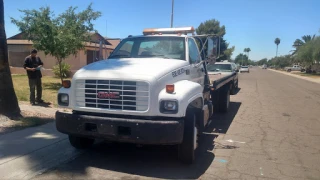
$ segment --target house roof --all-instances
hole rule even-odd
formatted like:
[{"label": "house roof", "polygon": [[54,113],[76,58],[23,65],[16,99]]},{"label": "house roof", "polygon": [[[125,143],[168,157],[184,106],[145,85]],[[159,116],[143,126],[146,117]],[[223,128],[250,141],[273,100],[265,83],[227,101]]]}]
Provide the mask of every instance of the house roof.
[{"label": "house roof", "polygon": [[106,46],[111,49],[115,49],[118,44],[119,44],[121,40],[119,39],[118,39],[104,38],[107,40],[107,41],[111,43],[111,45]]},{"label": "house roof", "polygon": [[[91,38],[89,42],[92,43],[99,43],[101,38],[102,42],[103,40],[103,44],[112,46],[112,44],[106,39],[101,35],[99,33],[95,32],[89,32],[89,33],[91,36]],[[24,44],[26,43],[23,41],[29,41],[24,38],[24,33],[22,32],[19,33],[11,37],[7,38],[7,40],[21,40],[21,42],[24,42],[23,44]],[[16,43],[18,42],[16,41],[15,41]]]},{"label": "house roof", "polygon": [[[11,39],[10,39],[8,39],[7,42],[8,45],[33,45],[33,42],[28,40]],[[85,46],[88,47],[93,47],[98,48],[100,44],[98,43],[85,42]],[[110,49],[112,49],[108,46],[105,48]],[[104,47],[101,48],[105,49]]]}]

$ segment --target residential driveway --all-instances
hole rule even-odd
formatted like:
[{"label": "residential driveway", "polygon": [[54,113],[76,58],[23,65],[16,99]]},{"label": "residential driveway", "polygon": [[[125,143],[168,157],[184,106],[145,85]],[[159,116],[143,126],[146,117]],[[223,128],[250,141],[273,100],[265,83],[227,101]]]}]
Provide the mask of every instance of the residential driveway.
[{"label": "residential driveway", "polygon": [[[181,164],[177,159],[175,147],[165,146],[148,146],[138,147],[126,144],[99,143],[70,162],[58,166],[50,171],[35,177],[34,179],[211,179],[279,179],[283,180],[290,179],[320,179],[320,85],[300,79],[278,73],[257,68],[252,68],[248,74],[240,74],[240,90],[237,95],[232,96],[229,114],[213,116],[214,120],[201,139],[201,145],[197,153],[197,159],[195,163],[189,166]],[[65,151],[62,147],[59,151]]]}]

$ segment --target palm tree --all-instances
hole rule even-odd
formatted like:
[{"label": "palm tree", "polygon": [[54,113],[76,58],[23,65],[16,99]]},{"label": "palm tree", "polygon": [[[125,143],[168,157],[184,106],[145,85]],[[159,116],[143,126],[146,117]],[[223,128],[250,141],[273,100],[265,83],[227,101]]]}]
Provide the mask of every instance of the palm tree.
[{"label": "palm tree", "polygon": [[280,39],[278,38],[276,38],[274,42],[277,46],[276,52],[276,56],[277,58],[278,50],[278,46],[280,43]]},{"label": "palm tree", "polygon": [[[246,53],[247,52],[247,48],[244,48],[244,52]],[[243,64],[243,56],[245,55],[242,55],[242,66]]]},{"label": "palm tree", "polygon": [[295,53],[298,51],[299,47],[300,47],[306,43],[311,41],[315,39],[316,35],[310,36],[312,35],[305,35],[300,39],[296,39],[294,42],[293,47],[296,49],[291,51],[293,51],[293,53],[291,55],[297,54]]},{"label": "palm tree", "polygon": [[311,36],[312,35],[306,35],[302,36],[302,38],[304,41],[306,43],[314,39],[315,37],[315,35]]},{"label": "palm tree", "polygon": [[249,61],[249,54],[251,50],[250,48],[247,48],[247,53],[248,59]]},{"label": "palm tree", "polygon": [[17,99],[14,89],[10,70],[8,60],[8,53],[6,35],[5,31],[4,18],[4,4],[3,0],[1,0],[0,3],[0,85],[1,83],[0,90],[0,114],[6,115],[10,117],[12,117],[20,114],[20,110]]}]

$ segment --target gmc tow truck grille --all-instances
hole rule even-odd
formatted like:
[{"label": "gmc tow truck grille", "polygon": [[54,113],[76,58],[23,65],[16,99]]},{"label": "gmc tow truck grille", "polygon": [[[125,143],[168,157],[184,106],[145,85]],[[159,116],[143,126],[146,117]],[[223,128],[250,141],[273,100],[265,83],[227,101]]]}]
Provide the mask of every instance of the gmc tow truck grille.
[{"label": "gmc tow truck grille", "polygon": [[99,109],[114,110],[137,111],[146,111],[148,108],[149,102],[149,84],[145,82],[109,80],[77,80],[76,85],[76,102],[78,107],[95,108]]}]

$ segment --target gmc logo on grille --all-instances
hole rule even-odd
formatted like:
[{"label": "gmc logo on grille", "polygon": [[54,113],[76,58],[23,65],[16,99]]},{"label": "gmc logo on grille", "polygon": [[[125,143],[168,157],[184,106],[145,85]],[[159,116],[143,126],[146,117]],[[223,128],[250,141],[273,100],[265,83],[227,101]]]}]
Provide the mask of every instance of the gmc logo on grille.
[{"label": "gmc logo on grille", "polygon": [[119,92],[98,92],[98,98],[103,99],[118,99],[119,97]]}]

